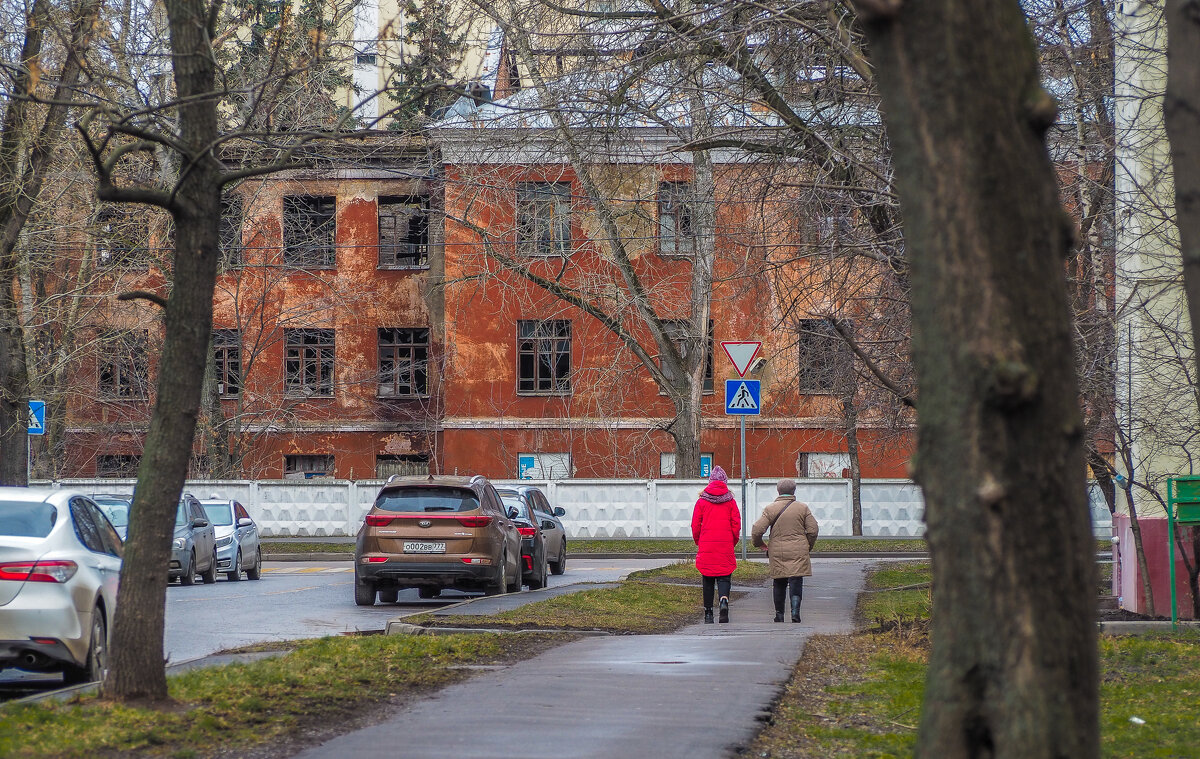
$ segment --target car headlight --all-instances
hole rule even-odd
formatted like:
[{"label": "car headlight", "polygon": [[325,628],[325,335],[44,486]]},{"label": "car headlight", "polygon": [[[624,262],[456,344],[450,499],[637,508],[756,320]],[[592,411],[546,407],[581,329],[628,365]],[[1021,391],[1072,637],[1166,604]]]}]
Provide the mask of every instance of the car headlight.
[{"label": "car headlight", "polygon": [[233,541],[233,536],[226,536],[228,537],[223,537],[216,540],[216,547],[222,547],[229,546]]},{"label": "car headlight", "polygon": [[174,549],[182,550],[186,544],[186,538],[175,538],[172,545]]}]

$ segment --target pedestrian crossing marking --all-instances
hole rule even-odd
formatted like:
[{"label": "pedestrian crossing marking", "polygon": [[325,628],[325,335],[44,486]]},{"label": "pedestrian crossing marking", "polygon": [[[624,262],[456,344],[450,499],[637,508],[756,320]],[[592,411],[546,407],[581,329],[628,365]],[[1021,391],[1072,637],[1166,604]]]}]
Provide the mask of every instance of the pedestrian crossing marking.
[{"label": "pedestrian crossing marking", "polygon": [[745,382],[741,382],[733,398],[728,404],[728,408],[733,409],[758,409],[758,406],[748,388]]}]

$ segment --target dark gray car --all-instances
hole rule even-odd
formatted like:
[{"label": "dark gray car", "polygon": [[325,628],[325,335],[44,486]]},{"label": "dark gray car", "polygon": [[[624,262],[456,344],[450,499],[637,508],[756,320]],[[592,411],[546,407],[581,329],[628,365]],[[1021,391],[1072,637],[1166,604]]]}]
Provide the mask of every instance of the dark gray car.
[{"label": "dark gray car", "polygon": [[565,510],[560,507],[551,507],[546,495],[539,489],[533,486],[511,486],[496,490],[503,500],[518,498],[528,504],[537,520],[544,544],[544,549],[551,573],[559,576],[565,572],[567,561],[567,537],[560,517],[565,516]]},{"label": "dark gray car", "polygon": [[198,500],[190,494],[183,494],[177,508],[174,536],[169,571],[169,580],[179,579],[182,585],[194,585],[196,573],[200,573],[204,584],[216,583],[218,564],[215,540],[215,530]]}]

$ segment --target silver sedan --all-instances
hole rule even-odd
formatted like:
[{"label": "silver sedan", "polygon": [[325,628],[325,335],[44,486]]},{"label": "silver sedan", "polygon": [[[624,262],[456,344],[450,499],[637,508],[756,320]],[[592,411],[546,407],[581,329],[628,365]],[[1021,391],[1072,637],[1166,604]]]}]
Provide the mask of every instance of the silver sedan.
[{"label": "silver sedan", "polygon": [[107,671],[111,623],[115,611],[123,544],[107,518],[88,497],[75,491],[38,488],[0,488],[0,666],[39,672],[61,671],[67,683],[100,680]]}]

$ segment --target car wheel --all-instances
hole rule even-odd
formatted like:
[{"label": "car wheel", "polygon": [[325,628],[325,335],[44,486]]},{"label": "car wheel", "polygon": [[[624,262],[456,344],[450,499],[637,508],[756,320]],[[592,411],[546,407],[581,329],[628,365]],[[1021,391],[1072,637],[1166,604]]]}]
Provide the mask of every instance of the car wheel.
[{"label": "car wheel", "polygon": [[530,579],[528,585],[531,590],[537,590],[545,587],[547,583],[547,576],[548,570],[547,563],[544,551],[542,552],[542,560],[539,569],[533,578]]},{"label": "car wheel", "polygon": [[261,577],[261,572],[262,562],[261,549],[256,549],[256,556],[254,565],[245,571],[249,580],[259,580]]},{"label": "car wheel", "polygon": [[181,585],[190,586],[195,584],[195,557],[194,552],[189,553],[187,564],[184,567],[180,579]]},{"label": "car wheel", "polygon": [[358,580],[357,573],[354,584],[354,596],[356,605],[361,606],[374,606],[377,593],[373,583]]},{"label": "car wheel", "polygon": [[214,549],[208,569],[201,573],[201,577],[204,584],[212,584],[216,582],[218,573],[217,569],[218,563],[216,551]]},{"label": "car wheel", "polygon": [[106,623],[103,613],[100,608],[93,609],[91,637],[84,666],[67,666],[63,672],[63,680],[65,684],[72,685],[103,680],[108,670],[108,655]]},{"label": "car wheel", "polygon": [[418,588],[418,592],[419,598],[426,599],[430,599],[438,597],[441,592],[440,588],[422,586]]},{"label": "car wheel", "polygon": [[394,590],[382,590],[378,591],[378,597],[380,602],[385,603],[396,603],[398,599],[398,591],[393,589]]},{"label": "car wheel", "polygon": [[559,552],[556,561],[550,563],[550,569],[554,575],[561,575],[565,572],[567,559],[566,543],[565,539],[561,542]]},{"label": "car wheel", "polygon": [[498,595],[505,592],[507,584],[507,554],[505,553],[502,557],[495,580],[488,583],[484,590],[484,594],[488,596]]},{"label": "car wheel", "polygon": [[232,581],[240,581],[242,572],[241,568],[242,560],[242,556],[239,548],[232,566],[232,571],[226,573],[227,580]]}]

